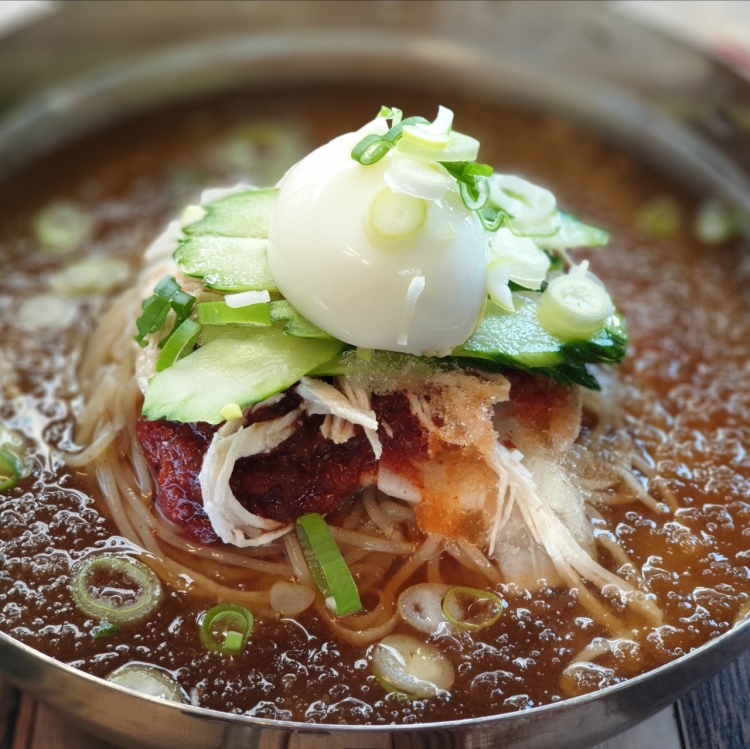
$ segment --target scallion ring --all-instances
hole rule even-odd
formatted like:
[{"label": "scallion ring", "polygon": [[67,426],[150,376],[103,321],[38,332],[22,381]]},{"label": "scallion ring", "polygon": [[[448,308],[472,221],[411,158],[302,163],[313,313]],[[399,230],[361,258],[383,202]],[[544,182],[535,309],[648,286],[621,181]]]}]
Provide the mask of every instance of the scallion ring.
[{"label": "scallion ring", "polygon": [[164,345],[157,359],[155,366],[156,372],[160,372],[172,366],[177,360],[191,352],[202,330],[202,326],[193,320],[188,318],[181,323],[172,333]]},{"label": "scallion ring", "polygon": [[357,586],[323,517],[317,513],[310,513],[297,519],[296,528],[301,547],[314,582],[326,599],[326,604],[340,617],[360,611],[362,607]]},{"label": "scallion ring", "polygon": [[436,696],[440,691],[450,690],[456,677],[451,662],[439,651],[434,647],[408,635],[392,634],[384,638],[373,646],[370,656],[373,673],[380,683],[387,691],[400,693],[411,699],[423,699]]},{"label": "scallion ring", "polygon": [[253,630],[254,624],[253,614],[246,608],[238,604],[224,603],[213,607],[204,614],[200,622],[200,639],[206,649],[226,655],[236,655],[243,651]]},{"label": "scallion ring", "polygon": [[23,463],[19,456],[12,451],[4,449],[0,451],[0,492],[4,491],[13,487],[23,476]]},{"label": "scallion ring", "polygon": [[147,664],[132,662],[120,667],[107,676],[106,680],[112,683],[132,690],[145,695],[181,703],[187,703],[189,699],[186,692],[169,672],[161,668]]},{"label": "scallion ring", "polygon": [[497,621],[502,614],[504,605],[502,599],[493,592],[467,587],[457,586],[449,589],[443,598],[442,609],[444,615],[452,625],[461,628],[474,630],[489,627]]},{"label": "scallion ring", "polygon": [[410,117],[395,124],[383,135],[374,133],[366,136],[356,144],[351,153],[351,157],[362,165],[367,166],[377,163],[393,148],[402,136],[402,131],[405,126],[416,124],[429,124],[425,118],[419,117]]},{"label": "scallion ring", "polygon": [[614,313],[614,307],[608,293],[600,281],[586,272],[587,260],[566,275],[562,275],[552,279],[542,295],[537,310],[537,317],[542,327],[550,333],[565,341],[587,340],[601,328],[609,317]]},{"label": "scallion ring", "polygon": [[395,241],[407,238],[417,233],[424,226],[427,216],[427,204],[424,199],[415,197],[399,192],[395,192],[388,187],[383,187],[373,198],[365,228],[372,235],[384,241]]},{"label": "scallion ring", "polygon": [[69,585],[76,606],[87,616],[119,626],[133,625],[144,621],[157,610],[163,600],[163,590],[160,580],[150,567],[141,561],[127,556],[90,556],[74,568]]},{"label": "scallion ring", "polygon": [[81,206],[73,202],[61,201],[49,204],[37,214],[34,220],[33,227],[35,237],[42,247],[51,253],[58,254],[67,253],[81,246],[90,237],[93,226],[92,215]]}]

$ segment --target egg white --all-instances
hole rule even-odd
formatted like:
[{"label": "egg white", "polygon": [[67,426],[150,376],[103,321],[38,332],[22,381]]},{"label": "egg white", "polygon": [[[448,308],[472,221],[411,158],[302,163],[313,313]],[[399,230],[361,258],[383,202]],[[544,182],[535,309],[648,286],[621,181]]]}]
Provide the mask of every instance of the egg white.
[{"label": "egg white", "polygon": [[[270,271],[280,291],[302,315],[329,334],[352,345],[422,355],[444,355],[469,337],[475,328],[485,300],[486,234],[477,217],[465,207],[457,191],[450,188],[440,200],[428,201],[426,221],[414,235],[394,241],[381,240],[367,229],[373,196],[386,187],[384,176],[389,164],[390,156],[371,166],[362,166],[350,157],[351,150],[367,130],[341,136],[312,152],[289,171],[282,181],[270,225],[268,253]],[[410,308],[406,294],[414,277],[424,277],[424,288]]]}]

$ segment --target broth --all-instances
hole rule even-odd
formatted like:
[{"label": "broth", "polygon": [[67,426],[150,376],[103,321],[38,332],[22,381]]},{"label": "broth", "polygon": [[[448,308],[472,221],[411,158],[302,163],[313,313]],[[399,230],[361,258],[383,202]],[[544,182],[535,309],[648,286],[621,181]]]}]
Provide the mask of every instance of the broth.
[{"label": "broth", "polygon": [[[70,145],[0,185],[0,246],[13,280],[0,300],[5,342],[1,355],[3,425],[23,435],[32,456],[32,475],[0,496],[0,628],[16,639],[73,666],[102,677],[131,660],[166,667],[200,706],[266,718],[335,723],[411,723],[488,715],[546,704],[611,685],[674,659],[729,629],[746,612],[750,587],[750,457],[750,318],[746,290],[750,269],[746,248],[737,243],[710,249],[694,240],[689,225],[697,200],[624,151],[557,117],[526,113],[454,96],[436,98],[398,90],[327,89],[243,92],[142,116]],[[600,562],[655,596],[665,620],[658,628],[625,617],[632,645],[623,646],[581,606],[575,591],[547,588],[531,593],[510,585],[502,587],[507,608],[497,624],[475,633],[438,636],[434,643],[453,660],[457,679],[451,691],[429,700],[405,700],[384,691],[370,672],[365,649],[337,639],[313,612],[260,623],[243,655],[228,660],[201,647],[196,620],[214,601],[169,588],[164,605],[151,619],[117,636],[94,638],[90,620],[73,605],[67,586],[71,564],[91,550],[133,550],[106,515],[85,472],[66,468],[58,453],[74,446],[74,421],[82,403],[75,373],[87,335],[109,300],[100,295],[80,296],[75,320],[64,328],[30,332],[17,313],[24,299],[49,290],[49,276],[74,258],[40,252],[29,226],[44,205],[63,198],[83,205],[94,222],[91,239],[76,257],[107,254],[122,258],[135,275],[144,248],[183,205],[195,201],[202,188],[250,179],[269,183],[280,176],[281,164],[247,145],[248,127],[256,134],[272,123],[288,134],[276,154],[286,166],[315,146],[370,119],[381,103],[396,104],[408,112],[431,113],[441,102],[457,111],[457,125],[482,141],[481,160],[551,188],[563,208],[611,231],[611,246],[588,255],[629,322],[630,355],[616,371],[627,420],[622,430],[634,441],[644,470],[635,474],[639,486],[676,504],[669,512],[634,501],[600,506],[594,532],[615,541],[628,557],[624,563],[612,545],[599,545]],[[675,200],[685,219],[673,236],[657,240],[636,228],[642,207],[664,194]],[[598,637],[614,641],[607,651],[569,666]],[[458,575],[448,559],[441,564],[446,578]],[[461,578],[462,585],[482,585],[482,581]]]}]

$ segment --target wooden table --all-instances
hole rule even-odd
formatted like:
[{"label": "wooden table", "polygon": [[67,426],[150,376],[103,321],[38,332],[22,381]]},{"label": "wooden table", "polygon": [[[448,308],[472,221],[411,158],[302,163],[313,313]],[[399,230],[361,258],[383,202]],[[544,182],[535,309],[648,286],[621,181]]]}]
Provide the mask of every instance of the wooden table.
[{"label": "wooden table", "polygon": [[[750,653],[746,653],[742,658],[711,680],[688,695],[677,703],[630,730],[600,745],[595,749],[747,749],[750,745]],[[112,745],[89,736],[57,713],[12,689],[8,684],[0,681],[0,749],[115,749]],[[565,744],[561,742],[560,749],[564,749]]]}]

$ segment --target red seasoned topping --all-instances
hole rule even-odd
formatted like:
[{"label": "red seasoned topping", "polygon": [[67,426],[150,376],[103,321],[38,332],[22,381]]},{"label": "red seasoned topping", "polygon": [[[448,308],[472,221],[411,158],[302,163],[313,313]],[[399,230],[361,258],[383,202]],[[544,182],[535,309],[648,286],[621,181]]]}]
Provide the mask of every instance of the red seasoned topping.
[{"label": "red seasoned topping", "polygon": [[[323,437],[319,431],[324,416],[303,414],[293,435],[272,451],[238,460],[231,475],[230,486],[238,501],[251,513],[286,524],[309,512],[327,513],[363,485],[374,483],[377,475],[377,464],[370,444],[361,427],[355,427],[355,435],[341,445]],[[149,421],[142,417],[138,420],[137,435],[157,483],[157,504],[162,514],[182,529],[185,535],[204,544],[216,543],[218,539],[205,512],[198,478],[205,454],[217,428],[204,423],[188,424],[161,420]],[[412,460],[428,457],[427,437],[416,418],[410,413],[408,400],[402,393],[373,397],[373,406],[380,424],[379,435],[383,445],[382,464],[418,483],[420,475]],[[250,412],[246,422],[253,423],[278,418],[298,406],[301,399],[294,393],[288,392],[275,403]]]},{"label": "red seasoned topping", "polygon": [[310,512],[328,513],[361,486],[375,481],[376,463],[371,447],[361,427],[356,427],[354,436],[344,443],[337,444],[323,437],[319,432],[323,417],[305,415],[299,421],[299,425],[293,435],[271,452],[237,460],[230,482],[230,487],[242,505],[252,513],[284,523],[293,522],[297,517]]},{"label": "red seasoned topping", "polygon": [[415,486],[422,487],[423,471],[414,463],[421,459],[427,459],[429,452],[428,438],[423,428],[410,410],[407,396],[399,392],[386,395],[373,396],[372,405],[377,415],[379,426],[378,432],[383,448],[380,464],[383,468],[402,476]]},{"label": "red seasoned topping", "polygon": [[137,423],[137,437],[157,483],[157,506],[163,515],[182,529],[186,536],[203,544],[217,543],[218,538],[203,508],[203,501],[198,477],[206,450],[212,439],[216,428],[206,423],[185,424],[166,420],[150,421],[141,416]]}]

